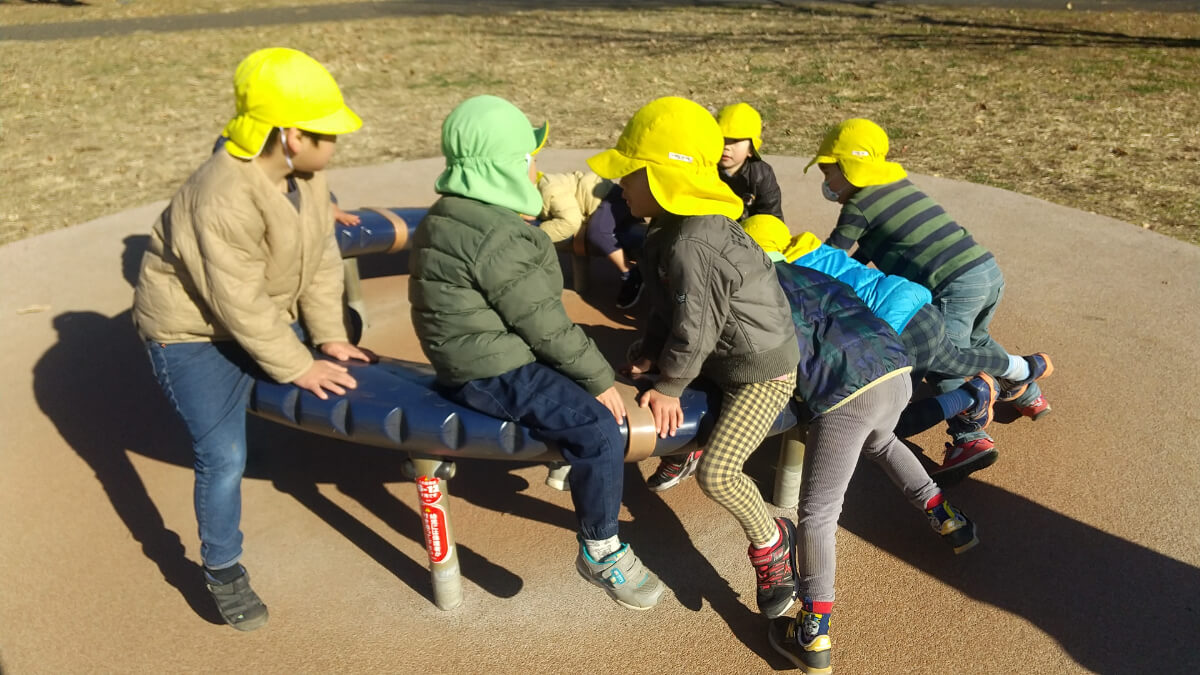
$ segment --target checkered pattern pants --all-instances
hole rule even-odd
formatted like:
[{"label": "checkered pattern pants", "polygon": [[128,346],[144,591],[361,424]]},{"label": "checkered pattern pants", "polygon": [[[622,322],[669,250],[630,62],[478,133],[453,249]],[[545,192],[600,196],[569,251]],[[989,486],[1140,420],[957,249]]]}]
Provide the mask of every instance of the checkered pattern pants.
[{"label": "checkered pattern pants", "polygon": [[1009,366],[1008,354],[992,345],[978,348],[968,348],[955,346],[947,337],[945,319],[936,308],[927,304],[914,315],[900,335],[900,340],[912,362],[914,382],[922,379],[927,372],[950,379],[972,377],[982,371],[997,377],[1006,371]]},{"label": "checkered pattern pants", "polygon": [[741,470],[749,456],[761,443],[772,425],[794,394],[796,377],[794,371],[784,379],[753,383],[724,391],[721,412],[697,468],[697,480],[704,493],[727,510],[740,522],[751,544],[765,544],[776,534],[776,526],[754,482]]}]

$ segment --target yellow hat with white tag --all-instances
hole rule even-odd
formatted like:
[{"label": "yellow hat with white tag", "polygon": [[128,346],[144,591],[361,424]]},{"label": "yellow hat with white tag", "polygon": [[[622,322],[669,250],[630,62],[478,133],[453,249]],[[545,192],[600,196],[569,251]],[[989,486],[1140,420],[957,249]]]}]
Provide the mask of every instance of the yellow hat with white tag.
[{"label": "yellow hat with white tag", "polygon": [[690,100],[678,97],[663,97],[646,104],[629,120],[615,146],[588,159],[589,168],[602,177],[613,181],[645,167],[651,191],[661,207],[670,213],[678,215],[723,215],[735,220],[742,216],[743,201],[720,179],[718,165],[724,146],[723,136],[716,120],[705,108]]},{"label": "yellow hat with white tag", "polygon": [[906,177],[907,173],[900,164],[885,160],[889,149],[888,134],[877,124],[867,119],[855,118],[846,120],[837,125],[826,134],[815,157],[805,166],[805,172],[814,164],[837,164],[848,181],[853,185],[860,188],[894,182]]}]

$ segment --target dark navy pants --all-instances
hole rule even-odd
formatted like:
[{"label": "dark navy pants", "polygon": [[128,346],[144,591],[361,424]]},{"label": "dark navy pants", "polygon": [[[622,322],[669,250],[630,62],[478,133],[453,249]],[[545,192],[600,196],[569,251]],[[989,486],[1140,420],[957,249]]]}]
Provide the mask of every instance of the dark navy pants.
[{"label": "dark navy pants", "polygon": [[476,379],[446,392],[447,396],[475,410],[494,417],[517,422],[528,428],[535,439],[556,445],[571,468],[569,475],[570,490],[582,536],[586,539],[600,540],[617,535],[623,484],[624,440],[612,413],[572,380],[544,364],[532,363],[494,377]]}]

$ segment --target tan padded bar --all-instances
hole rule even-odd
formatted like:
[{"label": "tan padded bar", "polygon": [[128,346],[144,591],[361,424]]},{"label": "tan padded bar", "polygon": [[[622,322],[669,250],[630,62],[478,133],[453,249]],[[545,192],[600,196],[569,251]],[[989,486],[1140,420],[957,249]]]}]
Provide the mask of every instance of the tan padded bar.
[{"label": "tan padded bar", "polygon": [[648,408],[639,408],[637,400],[637,389],[630,385],[619,382],[614,384],[621,395],[626,407],[629,435],[625,462],[638,462],[651,456],[656,446],[657,440],[657,435],[652,414]]},{"label": "tan padded bar", "polygon": [[393,212],[388,209],[372,207],[363,207],[363,210],[374,212],[382,216],[386,219],[394,226],[395,236],[392,246],[388,249],[387,254],[395,253],[404,249],[408,242],[408,228],[407,223]]}]

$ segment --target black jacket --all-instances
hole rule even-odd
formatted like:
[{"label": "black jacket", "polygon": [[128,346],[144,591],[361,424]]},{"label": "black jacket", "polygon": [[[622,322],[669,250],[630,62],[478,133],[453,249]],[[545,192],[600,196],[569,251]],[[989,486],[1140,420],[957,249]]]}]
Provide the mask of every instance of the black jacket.
[{"label": "black jacket", "polygon": [[744,208],[741,220],[753,215],[764,214],[774,215],[782,220],[781,192],[772,168],[765,160],[750,156],[736,174],[730,175],[720,172],[721,179],[743,200]]}]

